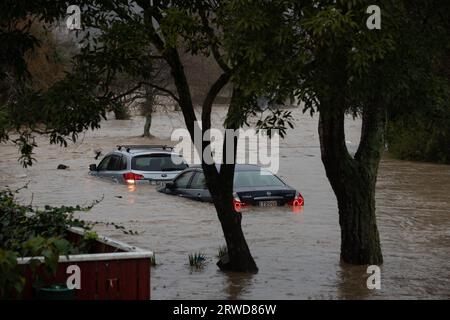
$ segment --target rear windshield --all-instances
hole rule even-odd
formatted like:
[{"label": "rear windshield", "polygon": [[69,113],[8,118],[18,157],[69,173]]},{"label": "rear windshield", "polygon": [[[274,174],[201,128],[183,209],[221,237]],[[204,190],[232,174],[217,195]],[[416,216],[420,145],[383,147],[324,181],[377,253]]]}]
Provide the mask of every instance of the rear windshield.
[{"label": "rear windshield", "polygon": [[182,157],[177,155],[165,154],[152,154],[150,155],[144,155],[133,157],[131,163],[131,167],[133,170],[146,171],[177,171],[185,169],[187,165],[181,158],[179,162],[183,161],[181,164],[177,164],[172,161],[172,157]]},{"label": "rear windshield", "polygon": [[279,186],[283,186],[285,185],[279,178],[268,172],[254,171],[236,171],[234,177],[234,188],[247,187],[260,187]]}]

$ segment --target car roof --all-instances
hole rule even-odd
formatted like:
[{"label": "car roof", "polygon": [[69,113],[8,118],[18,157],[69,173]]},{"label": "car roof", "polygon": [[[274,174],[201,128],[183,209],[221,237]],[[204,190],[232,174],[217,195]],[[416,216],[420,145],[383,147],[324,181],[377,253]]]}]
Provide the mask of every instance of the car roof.
[{"label": "car roof", "polygon": [[165,145],[118,145],[116,149],[108,153],[108,155],[113,154],[119,154],[133,156],[145,155],[158,154],[164,154],[182,156],[178,153],[173,151],[173,147]]},{"label": "car roof", "polygon": [[119,152],[132,155],[133,156],[143,155],[160,154],[164,154],[181,156],[179,153],[171,151],[155,150],[151,150],[145,149],[147,150],[134,150],[129,152],[123,151],[119,151]]},{"label": "car roof", "polygon": [[127,152],[123,150],[113,150],[106,154],[106,156],[114,154],[121,155],[126,155],[132,157],[144,155],[161,154],[173,155],[177,156],[181,156],[179,153],[171,151],[153,150],[138,150]]},{"label": "car roof", "polygon": [[[251,164],[236,164],[235,167],[235,171],[255,171],[268,170],[257,165]],[[202,170],[202,166],[200,165],[193,165],[188,168],[190,169],[198,169]],[[216,164],[216,165],[217,170],[221,170],[220,169],[221,164]]]},{"label": "car roof", "polygon": [[135,153],[147,151],[154,152],[156,151],[169,152],[173,151],[174,147],[166,145],[117,145],[117,150],[129,153]]}]

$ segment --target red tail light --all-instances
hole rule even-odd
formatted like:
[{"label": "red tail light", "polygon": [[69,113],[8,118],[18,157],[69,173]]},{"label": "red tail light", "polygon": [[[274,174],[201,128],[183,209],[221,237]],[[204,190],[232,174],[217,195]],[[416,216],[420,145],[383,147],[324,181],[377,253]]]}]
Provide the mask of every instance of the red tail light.
[{"label": "red tail light", "polygon": [[242,204],[239,200],[233,199],[233,203],[234,209],[236,212],[240,212],[242,205]]},{"label": "red tail light", "polygon": [[123,177],[128,184],[134,184],[136,180],[143,180],[144,178],[144,176],[139,174],[131,173],[125,173],[124,172]]},{"label": "red tail light", "polygon": [[287,202],[289,206],[290,205],[296,207],[300,207],[304,205],[304,199],[300,193],[298,192],[293,200]]},{"label": "red tail light", "polygon": [[234,209],[236,212],[240,212],[242,208],[243,208],[248,206],[248,204],[241,202],[237,194],[238,193],[234,193],[233,196],[233,203]]}]

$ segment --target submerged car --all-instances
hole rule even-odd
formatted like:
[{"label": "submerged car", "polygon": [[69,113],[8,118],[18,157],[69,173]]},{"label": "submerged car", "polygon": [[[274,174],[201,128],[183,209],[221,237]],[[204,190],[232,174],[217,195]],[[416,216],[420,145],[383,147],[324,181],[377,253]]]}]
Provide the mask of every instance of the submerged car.
[{"label": "submerged car", "polygon": [[117,149],[107,154],[98,165],[92,163],[89,167],[90,171],[90,175],[108,179],[116,182],[125,184],[158,183],[172,180],[181,172],[189,166],[187,164],[181,155],[173,151],[173,148],[165,145],[118,145]]},{"label": "submerged car", "polygon": [[[303,206],[304,200],[300,192],[288,185],[277,176],[272,173],[268,170],[255,165],[248,165],[238,164],[235,167],[234,182],[234,199],[233,201],[235,210],[238,211],[247,206],[273,207],[277,206],[290,205],[298,208]],[[159,188],[158,191],[164,193],[172,195],[176,195],[200,201],[212,202],[212,198],[207,188],[204,174],[201,166],[193,166],[186,169],[182,172],[172,181]]]}]

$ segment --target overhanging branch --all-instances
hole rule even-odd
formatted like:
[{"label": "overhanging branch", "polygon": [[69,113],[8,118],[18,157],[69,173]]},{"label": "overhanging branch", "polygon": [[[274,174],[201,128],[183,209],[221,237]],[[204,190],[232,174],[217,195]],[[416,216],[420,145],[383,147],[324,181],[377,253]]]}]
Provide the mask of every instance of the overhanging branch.
[{"label": "overhanging branch", "polygon": [[211,87],[208,92],[204,100],[202,107],[202,128],[203,132],[211,128],[211,114],[212,106],[218,94],[229,81],[230,79],[230,73],[224,72],[226,73],[221,74]]},{"label": "overhanging branch", "polygon": [[170,96],[178,103],[180,103],[180,100],[176,94],[170,90],[166,88],[156,85],[152,83],[144,82],[141,83],[145,85],[146,85],[158,90],[159,91],[166,93]]}]

